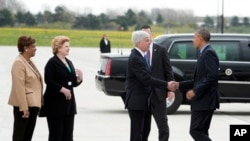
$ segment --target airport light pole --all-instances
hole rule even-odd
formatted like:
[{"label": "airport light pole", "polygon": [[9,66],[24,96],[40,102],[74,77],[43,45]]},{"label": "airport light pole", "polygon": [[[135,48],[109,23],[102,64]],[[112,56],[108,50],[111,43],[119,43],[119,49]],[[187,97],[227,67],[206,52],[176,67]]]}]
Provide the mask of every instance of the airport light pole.
[{"label": "airport light pole", "polygon": [[221,33],[224,33],[224,0],[222,0],[222,9],[221,22]]}]

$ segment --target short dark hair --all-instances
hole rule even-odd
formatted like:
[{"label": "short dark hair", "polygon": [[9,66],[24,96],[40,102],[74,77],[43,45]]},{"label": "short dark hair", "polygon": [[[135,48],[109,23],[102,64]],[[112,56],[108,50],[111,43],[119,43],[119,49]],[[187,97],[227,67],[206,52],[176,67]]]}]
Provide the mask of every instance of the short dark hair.
[{"label": "short dark hair", "polygon": [[141,26],[141,29],[146,29],[150,28],[150,29],[152,28],[148,25],[145,25]]},{"label": "short dark hair", "polygon": [[30,36],[23,35],[19,37],[18,40],[17,47],[19,52],[22,53],[24,52],[24,48],[29,46],[35,43],[37,41]]},{"label": "short dark hair", "polygon": [[209,31],[207,29],[203,28],[199,29],[198,28],[197,32],[203,39],[204,41],[209,42],[211,37],[209,36],[211,36]]}]

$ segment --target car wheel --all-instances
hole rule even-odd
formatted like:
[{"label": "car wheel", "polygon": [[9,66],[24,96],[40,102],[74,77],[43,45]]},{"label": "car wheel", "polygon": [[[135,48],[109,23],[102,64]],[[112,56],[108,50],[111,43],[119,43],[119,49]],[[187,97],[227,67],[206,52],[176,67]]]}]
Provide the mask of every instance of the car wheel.
[{"label": "car wheel", "polygon": [[170,100],[167,98],[166,103],[167,108],[166,106],[167,110],[166,108],[167,111],[167,114],[171,114],[175,113],[178,109],[182,102],[183,97],[182,93],[181,93],[177,90],[175,93],[174,97]]}]

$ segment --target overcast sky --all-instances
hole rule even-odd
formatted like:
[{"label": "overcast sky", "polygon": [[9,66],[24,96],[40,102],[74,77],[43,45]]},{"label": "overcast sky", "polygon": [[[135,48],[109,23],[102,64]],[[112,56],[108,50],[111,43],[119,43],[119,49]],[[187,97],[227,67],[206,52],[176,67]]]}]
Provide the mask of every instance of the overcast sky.
[{"label": "overcast sky", "polygon": [[[18,0],[23,2],[24,5],[30,12],[35,13],[46,10],[54,11],[55,7],[59,5],[64,5],[69,9],[76,12],[83,13],[88,13],[90,12],[94,14],[99,14],[102,12],[107,12],[107,10],[116,10],[122,13],[126,12],[129,8],[137,10],[146,10],[148,11],[153,8],[169,8],[179,10],[192,10],[195,16],[215,16],[222,13],[222,0]],[[250,0],[224,0],[224,16],[245,16],[250,17]]]}]

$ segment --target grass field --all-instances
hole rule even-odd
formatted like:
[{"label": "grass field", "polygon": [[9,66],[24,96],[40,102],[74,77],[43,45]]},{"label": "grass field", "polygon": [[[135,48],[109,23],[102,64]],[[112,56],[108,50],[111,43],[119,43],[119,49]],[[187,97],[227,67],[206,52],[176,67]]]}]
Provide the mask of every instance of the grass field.
[{"label": "grass field", "polygon": [[[55,36],[62,35],[69,36],[71,40],[70,43],[72,47],[99,47],[99,42],[103,34],[106,33],[108,36],[111,42],[111,46],[115,48],[126,47],[132,47],[131,38],[131,31],[105,31],[83,30],[72,30],[54,29],[50,29],[28,28],[0,28],[0,45],[16,45],[18,37],[22,35],[29,35],[36,39],[37,46],[50,46],[51,41]],[[155,32],[154,35],[156,36],[160,34],[163,34],[163,32]]]}]

